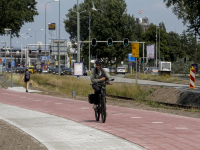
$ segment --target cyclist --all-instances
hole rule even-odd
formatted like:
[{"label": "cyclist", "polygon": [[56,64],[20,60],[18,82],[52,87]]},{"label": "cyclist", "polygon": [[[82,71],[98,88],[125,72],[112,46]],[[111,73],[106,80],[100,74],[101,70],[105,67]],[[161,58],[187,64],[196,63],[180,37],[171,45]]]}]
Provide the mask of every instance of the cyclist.
[{"label": "cyclist", "polygon": [[[99,95],[101,91],[100,90],[98,83],[105,83],[112,84],[112,82],[109,82],[109,80],[110,76],[108,72],[102,68],[102,66],[103,62],[99,59],[98,60],[97,59],[95,63],[96,65],[96,66],[91,73],[91,77],[92,87],[95,91],[95,101],[93,107],[93,109],[96,109],[97,107],[98,102],[99,98]],[[101,87],[105,90],[105,86]]]}]

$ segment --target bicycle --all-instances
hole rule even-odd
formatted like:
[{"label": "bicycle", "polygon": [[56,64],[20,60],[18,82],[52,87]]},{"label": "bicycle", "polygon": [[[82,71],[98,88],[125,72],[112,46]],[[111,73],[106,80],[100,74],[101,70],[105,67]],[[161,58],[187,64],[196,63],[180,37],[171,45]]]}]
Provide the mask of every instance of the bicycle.
[{"label": "bicycle", "polygon": [[[100,115],[101,113],[101,118],[103,123],[105,123],[107,114],[106,113],[106,96],[105,98],[106,94],[106,90],[101,87],[106,84],[104,83],[98,83],[99,87],[100,87],[100,91],[101,91],[98,97],[99,100],[98,101],[97,108],[93,111],[95,111],[95,115],[96,121],[99,121]],[[114,81],[114,79],[109,80],[112,81]]]}]

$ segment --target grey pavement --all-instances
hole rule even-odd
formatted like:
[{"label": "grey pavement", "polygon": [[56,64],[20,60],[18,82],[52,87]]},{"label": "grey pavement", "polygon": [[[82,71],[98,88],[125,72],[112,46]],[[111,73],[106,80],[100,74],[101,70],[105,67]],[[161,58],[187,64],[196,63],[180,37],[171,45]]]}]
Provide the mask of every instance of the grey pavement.
[{"label": "grey pavement", "polygon": [[0,103],[0,118],[17,127],[24,131],[42,143],[50,150],[108,150],[145,150],[141,147],[128,141],[110,134],[75,122],[70,120],[55,116],[27,109],[21,108]]}]

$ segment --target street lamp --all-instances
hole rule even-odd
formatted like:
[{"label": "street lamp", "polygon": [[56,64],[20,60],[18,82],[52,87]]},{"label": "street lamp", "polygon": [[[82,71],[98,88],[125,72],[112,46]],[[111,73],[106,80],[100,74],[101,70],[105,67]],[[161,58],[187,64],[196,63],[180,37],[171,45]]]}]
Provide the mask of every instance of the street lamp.
[{"label": "street lamp", "polygon": [[[54,2],[58,2],[59,1],[60,4],[60,1],[58,0],[53,0],[48,2],[45,4],[45,65],[46,63],[46,5],[49,3]],[[60,17],[60,14],[59,15]]]},{"label": "street lamp", "polygon": [[25,65],[27,68],[28,58],[28,47],[26,47],[26,38],[31,37],[33,36],[23,36],[21,37],[25,38],[25,42],[26,52],[25,54],[26,58],[26,65]]},{"label": "street lamp", "polygon": [[29,29],[27,30],[34,31],[35,31],[35,44],[37,44],[36,41],[36,32],[39,31],[44,30],[42,29],[37,30]]},{"label": "street lamp", "polygon": [[8,32],[9,30],[10,32],[10,43],[11,57],[11,87],[13,87],[13,76],[12,63],[12,29],[7,28],[3,29]]},{"label": "street lamp", "polygon": [[6,66],[6,41],[1,41],[1,43],[5,43],[5,82],[6,80],[6,69],[7,71]]},{"label": "street lamp", "polygon": [[21,37],[21,63],[20,63],[22,67],[22,36],[26,35],[25,34],[30,34],[28,33],[23,33],[23,34],[19,34]]}]

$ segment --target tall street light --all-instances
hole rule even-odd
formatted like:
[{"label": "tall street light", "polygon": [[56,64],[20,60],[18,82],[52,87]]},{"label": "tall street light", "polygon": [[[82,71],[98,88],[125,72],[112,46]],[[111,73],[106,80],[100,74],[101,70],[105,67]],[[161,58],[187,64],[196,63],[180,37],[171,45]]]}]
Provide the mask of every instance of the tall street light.
[{"label": "tall street light", "polygon": [[6,66],[6,41],[1,41],[1,43],[5,43],[5,82],[6,80],[6,69],[7,71]]},{"label": "tall street light", "polygon": [[19,34],[21,37],[21,62],[20,63],[22,67],[22,36],[26,35],[25,34],[29,34],[27,33],[23,33],[23,34]]},{"label": "tall street light", "polygon": [[24,66],[29,67],[27,66],[28,62],[28,47],[26,47],[26,38],[31,37],[33,36],[23,36],[21,37],[25,38],[25,46],[26,50],[25,54],[26,58],[26,65]]},{"label": "tall street light", "polygon": [[7,28],[3,29],[8,32],[9,30],[10,32],[10,43],[11,57],[11,87],[13,87],[13,76],[12,63],[12,29]]},{"label": "tall street light", "polygon": [[[61,2],[58,0],[54,0],[47,2],[45,5],[45,65],[46,63],[46,25],[47,27],[46,20],[46,6],[48,3],[55,2],[59,2],[57,1]],[[59,16],[60,18],[60,13]]]},{"label": "tall street light", "polygon": [[31,31],[35,31],[35,44],[37,44],[36,41],[37,35],[36,37],[36,32],[39,31],[43,30],[44,29],[35,30],[31,29],[27,29]]}]

